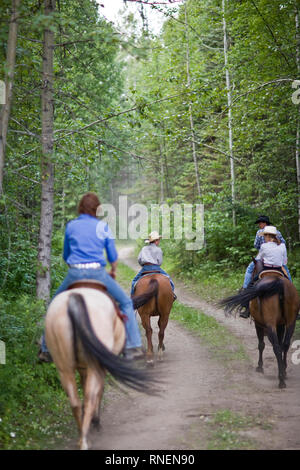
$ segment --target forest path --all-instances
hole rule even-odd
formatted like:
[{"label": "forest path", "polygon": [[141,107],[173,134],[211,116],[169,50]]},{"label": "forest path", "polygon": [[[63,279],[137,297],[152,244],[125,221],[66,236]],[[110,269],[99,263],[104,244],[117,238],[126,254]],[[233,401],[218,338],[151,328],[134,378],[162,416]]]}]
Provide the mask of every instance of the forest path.
[{"label": "forest path", "polygon": [[[235,439],[238,431],[237,448],[274,449],[300,449],[300,366],[293,365],[289,356],[287,388],[283,390],[278,390],[277,365],[271,346],[267,339],[264,355],[264,374],[255,373],[258,358],[256,332],[253,323],[245,319],[225,317],[224,312],[205,302],[197,295],[192,293],[185,284],[176,280],[175,284],[178,302],[202,311],[228,327],[242,342],[251,361],[235,362],[229,367],[214,358],[200,338],[171,320],[166,328],[165,341],[166,349],[163,362],[155,362],[155,368],[164,378],[164,383],[160,387],[160,396],[149,396],[130,390],[125,394],[117,389],[110,390],[102,410],[100,432],[90,431],[90,441],[92,449],[115,450],[183,450],[206,449],[210,446],[218,445],[227,439]],[[233,430],[227,421],[223,426],[215,423],[213,417],[216,412],[227,410],[245,416],[248,424]],[[121,249],[119,253],[120,260],[137,271],[139,268],[133,256],[132,248],[127,247]],[[152,321],[154,347],[157,348],[157,321],[155,316]],[[221,439],[215,437],[218,431],[224,432]],[[244,438],[247,447],[240,447]],[[76,448],[75,442],[70,448]]]}]

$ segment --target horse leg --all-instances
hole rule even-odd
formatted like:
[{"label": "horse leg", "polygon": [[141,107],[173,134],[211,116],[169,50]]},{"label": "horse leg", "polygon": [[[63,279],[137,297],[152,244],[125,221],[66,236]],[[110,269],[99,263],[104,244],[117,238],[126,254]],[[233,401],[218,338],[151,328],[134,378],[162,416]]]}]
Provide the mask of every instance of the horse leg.
[{"label": "horse leg", "polygon": [[80,450],[88,450],[87,436],[92,418],[94,415],[97,405],[99,401],[99,397],[102,393],[104,385],[103,375],[100,376],[98,372],[91,369],[88,369],[87,375],[85,383],[84,398],[84,410],[82,422],[80,441]]},{"label": "horse leg", "polygon": [[75,377],[75,373],[72,371],[67,372],[63,371],[59,371],[60,378],[62,386],[69,398],[73,414],[76,421],[79,432],[81,432],[82,418],[82,404],[79,398],[78,394],[76,381]]},{"label": "horse leg", "polygon": [[[282,353],[282,358],[283,356],[283,341],[285,333],[285,325],[277,325],[276,331],[277,331],[278,342],[281,347]],[[286,373],[285,371],[286,367],[284,367],[284,378],[286,378]],[[283,359],[283,363],[284,365],[284,361]]]},{"label": "horse leg", "polygon": [[102,385],[100,389],[99,393],[97,397],[97,401],[94,414],[92,419],[92,423],[96,429],[98,431],[99,431],[101,427],[100,423],[100,419],[101,405],[102,397],[104,389],[105,373],[103,373],[103,376],[101,373],[102,381]]},{"label": "horse leg", "polygon": [[152,335],[152,331],[151,324],[150,315],[143,315],[142,318],[142,324],[144,328],[146,333],[147,343],[147,350],[146,354],[148,363],[152,363],[153,361],[153,352]]},{"label": "horse leg", "polygon": [[[100,408],[99,408],[102,395],[102,393],[98,400],[98,404],[96,407],[95,413],[92,419],[92,423],[99,432],[100,426]],[[78,368],[78,371],[80,376],[80,380],[83,391],[85,391],[86,386],[87,370],[86,368]],[[84,403],[83,405],[83,415],[84,413]]]},{"label": "horse leg", "polygon": [[279,388],[286,388],[285,379],[284,365],[282,355],[282,347],[279,343],[276,331],[272,327],[268,327],[267,330],[267,334],[270,341],[273,347],[273,350],[277,360],[278,366],[278,368]]},{"label": "horse leg", "polygon": [[160,361],[162,358],[162,353],[165,349],[164,342],[163,344],[164,336],[164,332],[166,327],[168,323],[168,318],[166,319],[162,319],[162,317],[159,317],[158,323],[159,329],[158,338],[159,342],[158,349],[158,354]]},{"label": "horse leg", "polygon": [[290,326],[286,328],[286,331],[285,336],[283,342],[283,359],[285,376],[286,379],[287,360],[287,354],[289,349],[292,336],[293,335],[296,323],[294,322],[293,324],[289,325]]},{"label": "horse leg", "polygon": [[255,325],[256,331],[258,339],[258,344],[259,356],[258,365],[256,369],[256,371],[262,373],[264,372],[263,365],[263,352],[265,347],[264,336],[264,328],[256,324]]}]

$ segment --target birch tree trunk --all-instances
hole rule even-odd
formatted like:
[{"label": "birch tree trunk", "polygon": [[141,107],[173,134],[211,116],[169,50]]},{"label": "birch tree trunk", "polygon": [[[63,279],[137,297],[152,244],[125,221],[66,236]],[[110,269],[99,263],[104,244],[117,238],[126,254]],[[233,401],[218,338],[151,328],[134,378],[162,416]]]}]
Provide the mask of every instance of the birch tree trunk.
[{"label": "birch tree trunk", "polygon": [[[50,277],[51,255],[51,244],[53,221],[53,197],[54,187],[53,156],[53,121],[54,117],[53,102],[53,62],[54,40],[54,32],[46,28],[44,31],[43,56],[42,79],[42,134],[41,181],[41,207],[38,258],[37,281],[37,297],[47,301],[50,296]],[[44,0],[44,15],[51,15],[55,10],[55,0]]]},{"label": "birch tree trunk", "polygon": [[6,141],[11,108],[13,91],[14,72],[15,68],[16,50],[17,39],[18,21],[20,0],[12,0],[11,8],[12,10],[9,28],[7,48],[6,68],[5,91],[5,102],[2,106],[0,114],[0,196],[3,191],[3,176],[5,159]]},{"label": "birch tree trunk", "polygon": [[230,168],[231,174],[231,189],[232,207],[233,205],[232,211],[233,225],[236,226],[235,197],[235,171],[233,153],[233,144],[232,121],[232,106],[231,87],[230,74],[228,68],[228,47],[227,28],[225,14],[225,1],[227,0],[222,0],[223,23],[224,41],[224,59],[226,79],[227,100],[228,106],[228,120],[229,142]]},{"label": "birch tree trunk", "polygon": [[[300,105],[297,105],[298,107],[297,125],[296,138],[296,152],[295,157],[296,161],[297,181],[298,205],[298,236],[300,241],[300,165],[299,161],[300,143]],[[296,61],[297,65],[298,77],[300,77],[300,34],[299,15],[299,11],[296,2],[295,8],[295,12],[296,34]]]},{"label": "birch tree trunk", "polygon": [[[197,189],[198,196],[201,197],[201,190],[199,174],[198,162],[196,148],[196,140],[194,124],[192,104],[189,100],[189,116],[191,133],[192,143],[192,151],[195,170],[195,174]],[[190,60],[189,41],[188,26],[187,17],[187,13],[186,2],[185,5],[185,25],[186,47],[186,63],[187,81],[187,85],[189,88],[191,83],[190,68]]]},{"label": "birch tree trunk", "polygon": [[164,150],[162,144],[160,144],[160,183],[160,202],[163,203],[165,198],[164,191],[164,165],[163,156]]}]

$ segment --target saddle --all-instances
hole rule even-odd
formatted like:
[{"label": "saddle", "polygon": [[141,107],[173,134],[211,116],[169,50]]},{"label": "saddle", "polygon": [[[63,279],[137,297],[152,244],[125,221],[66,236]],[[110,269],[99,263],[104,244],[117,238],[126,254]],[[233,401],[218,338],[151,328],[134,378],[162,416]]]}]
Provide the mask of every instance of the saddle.
[{"label": "saddle", "polygon": [[93,279],[84,279],[76,281],[75,281],[71,284],[68,286],[67,290],[70,290],[76,288],[83,288],[81,287],[91,288],[102,291],[107,293],[107,289],[105,285],[101,282]]},{"label": "saddle", "polygon": [[77,288],[91,288],[102,292],[106,294],[110,299],[113,303],[118,317],[124,322],[128,319],[127,315],[121,313],[120,309],[115,300],[107,291],[107,287],[101,282],[93,279],[83,279],[81,280],[75,281],[71,284],[68,286],[67,290],[71,290]]},{"label": "saddle", "polygon": [[274,273],[278,274],[282,277],[287,277],[284,273],[279,270],[271,269],[265,269],[259,273],[258,278],[261,279],[270,273]]},{"label": "saddle", "polygon": [[142,274],[141,272],[141,278],[137,280],[134,286],[134,292],[138,283],[144,275],[158,274],[156,273],[160,274],[165,275],[160,272],[162,271],[156,270],[152,270],[148,271],[144,271]]}]

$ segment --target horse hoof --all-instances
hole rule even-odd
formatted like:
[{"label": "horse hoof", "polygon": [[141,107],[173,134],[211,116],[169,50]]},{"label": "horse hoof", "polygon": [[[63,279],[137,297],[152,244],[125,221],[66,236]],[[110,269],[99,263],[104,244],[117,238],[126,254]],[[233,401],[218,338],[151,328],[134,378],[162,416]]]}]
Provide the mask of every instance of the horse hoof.
[{"label": "horse hoof", "polygon": [[150,359],[147,359],[146,363],[149,365],[154,365],[154,361],[153,358],[148,358]]},{"label": "horse hoof", "polygon": [[92,421],[92,425],[98,433],[101,429],[101,426],[99,418],[93,418]]},{"label": "horse hoof", "polygon": [[88,444],[86,439],[80,439],[79,446],[81,451],[82,450],[87,450],[89,449]]},{"label": "horse hoof", "polygon": [[257,367],[256,370],[257,371],[255,372],[264,373],[264,371],[263,367]]},{"label": "horse hoof", "polygon": [[286,386],[285,382],[280,382],[279,385],[279,389],[283,389],[287,387]]}]

